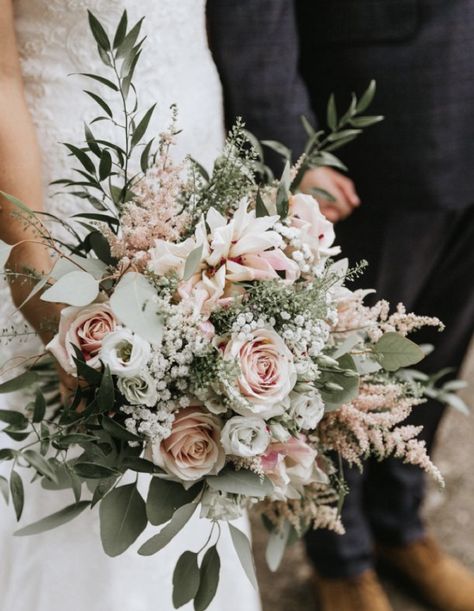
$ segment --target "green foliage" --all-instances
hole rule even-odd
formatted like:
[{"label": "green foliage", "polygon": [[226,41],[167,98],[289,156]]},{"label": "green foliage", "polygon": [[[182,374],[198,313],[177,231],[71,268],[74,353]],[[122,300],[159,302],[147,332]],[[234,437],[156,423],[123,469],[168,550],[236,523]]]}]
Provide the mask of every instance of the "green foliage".
[{"label": "green foliage", "polygon": [[285,520],[283,527],[280,529],[273,528],[270,533],[266,549],[265,557],[268,566],[272,572],[277,570],[281,562],[283,555],[288,544],[289,537],[291,530],[291,526],[289,522]]},{"label": "green foliage", "polygon": [[110,300],[111,307],[114,313],[121,322],[142,337],[153,343],[160,344],[162,337],[162,320],[160,315],[157,311],[154,303],[155,291],[153,287],[144,276],[136,272],[129,272],[124,275],[116,286],[113,294]]},{"label": "green foliage", "polygon": [[42,294],[41,299],[48,302],[59,303],[75,306],[84,306],[93,302],[96,298],[99,292],[99,283],[92,275],[86,272],[77,270],[79,271],[73,271],[61,277],[52,287],[48,289]]},{"label": "green foliage", "polygon": [[262,498],[271,494],[273,490],[273,485],[269,479],[265,477],[261,477],[251,471],[242,469],[237,472],[230,467],[221,471],[220,475],[207,477],[206,481],[211,488],[224,492],[243,495],[253,497]]},{"label": "green foliage", "polygon": [[202,563],[200,568],[199,587],[194,599],[194,607],[195,611],[205,611],[212,601],[216,593],[219,581],[220,569],[220,558],[217,550],[217,546],[213,544],[206,552],[203,558]]},{"label": "green foliage", "polygon": [[198,565],[198,554],[189,551],[185,551],[178,560],[173,573],[173,593],[172,598],[174,607],[177,609],[193,599],[197,593],[200,581],[200,573]]},{"label": "green foliage", "polygon": [[181,507],[174,513],[172,518],[168,524],[157,534],[155,535],[142,545],[138,551],[139,555],[148,556],[153,555],[165,547],[182,529],[195,512],[197,505],[196,503],[190,503]]},{"label": "green foliage", "polygon": [[203,246],[201,243],[198,247],[191,251],[186,260],[185,265],[183,277],[183,281],[187,281],[199,270],[199,266],[201,261],[203,250]]},{"label": "green foliage", "polygon": [[21,517],[23,511],[24,505],[24,488],[22,480],[20,476],[17,472],[13,470],[10,477],[10,491],[17,520],[19,521]]},{"label": "green foliage", "polygon": [[145,528],[147,523],[145,503],[134,483],[113,489],[101,502],[99,507],[101,539],[105,551],[108,555],[113,557],[122,553],[135,541]]},{"label": "green foliage", "polygon": [[90,501],[80,501],[44,518],[21,529],[15,532],[15,536],[27,536],[39,534],[56,528],[74,519],[83,512],[86,508],[90,507]]},{"label": "green foliage", "polygon": [[374,345],[373,350],[383,368],[387,371],[394,372],[401,368],[410,366],[419,362],[424,358],[424,354],[417,344],[405,337],[395,332],[387,332]]},{"label": "green foliage", "polygon": [[258,586],[254,561],[250,543],[246,535],[241,531],[235,527],[229,522],[228,525],[232,541],[242,566],[249,580],[257,592],[258,590]]},{"label": "green foliage", "polygon": [[357,397],[359,389],[359,378],[353,358],[349,354],[345,354],[337,359],[338,366],[332,367],[322,368],[322,374],[317,384],[321,384],[320,388],[320,392],[326,407],[326,411],[331,411],[335,409]]},{"label": "green foliage", "polygon": [[202,483],[198,483],[187,489],[185,489],[181,483],[175,482],[157,477],[153,477],[150,482],[146,505],[146,509],[149,522],[154,525],[159,525],[169,521],[179,508],[194,501],[202,488]]}]

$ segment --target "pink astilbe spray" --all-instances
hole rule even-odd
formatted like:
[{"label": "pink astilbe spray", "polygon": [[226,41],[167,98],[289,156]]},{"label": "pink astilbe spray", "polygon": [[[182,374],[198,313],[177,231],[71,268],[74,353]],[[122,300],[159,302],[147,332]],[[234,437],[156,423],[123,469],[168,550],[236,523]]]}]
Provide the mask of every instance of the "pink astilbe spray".
[{"label": "pink astilbe spray", "polygon": [[384,385],[365,382],[361,386],[359,396],[350,403],[342,406],[339,410],[328,414],[320,424],[319,435],[325,447],[337,452],[348,462],[361,468],[365,457],[372,453],[380,460],[393,456],[411,464],[419,466],[431,475],[434,479],[443,485],[443,479],[438,469],[434,466],[426,452],[425,442],[416,438],[422,427],[400,425],[407,417],[414,406],[422,402],[422,400],[405,396],[402,387],[396,384]]},{"label": "pink astilbe spray", "polygon": [[[127,258],[131,263],[143,268],[148,261],[150,249],[154,246],[156,238],[175,242],[180,241],[182,235],[190,220],[188,214],[182,210],[180,199],[183,189],[182,175],[183,167],[172,163],[168,155],[168,148],[164,147],[154,166],[147,170],[145,174],[133,187],[134,199],[124,207],[121,217],[121,233],[117,237],[109,231],[106,236],[110,244],[113,256],[120,260]],[[161,136],[162,140],[167,138],[166,134]]]},{"label": "pink astilbe spray", "polygon": [[411,313],[407,313],[405,306],[400,303],[396,306],[396,311],[390,314],[390,304],[385,300],[380,300],[371,307],[364,305],[363,300],[367,293],[366,291],[358,290],[343,297],[337,305],[338,317],[337,323],[333,330],[337,334],[347,333],[357,330],[366,331],[370,340],[375,343],[385,332],[396,332],[404,336],[426,326],[438,327],[441,332],[444,328],[443,324],[437,317],[421,316]]}]

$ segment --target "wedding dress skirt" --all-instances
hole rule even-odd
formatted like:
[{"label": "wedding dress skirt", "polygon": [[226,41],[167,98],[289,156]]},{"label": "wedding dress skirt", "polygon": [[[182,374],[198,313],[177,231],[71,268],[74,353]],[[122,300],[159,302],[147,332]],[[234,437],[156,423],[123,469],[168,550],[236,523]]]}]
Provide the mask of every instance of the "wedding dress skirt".
[{"label": "wedding dress skirt", "polygon": [[[142,112],[158,101],[157,118],[152,128],[156,133],[169,123],[169,106],[176,102],[179,110],[178,127],[184,131],[178,138],[177,157],[189,153],[209,167],[223,143],[222,90],[206,42],[204,0],[15,0],[15,22],[28,102],[36,126],[44,163],[45,187],[52,180],[70,175],[70,163],[60,142],[81,143],[84,121],[100,114],[92,101],[81,90],[82,86],[91,89],[91,82],[69,74],[81,72],[102,72],[104,68],[97,56],[96,47],[88,30],[86,9],[91,9],[110,29],[117,23],[124,8],[128,9],[130,22],[146,17],[143,28],[148,36],[135,78]],[[172,570],[178,557],[186,549],[197,551],[207,539],[208,523],[195,516],[169,546],[153,557],[140,557],[136,551],[140,544],[156,532],[157,528],[149,528],[135,545],[123,555],[112,559],[102,551],[99,536],[98,512],[85,512],[74,521],[54,531],[32,537],[16,538],[11,535],[16,527],[11,505],[7,508],[0,500],[0,611],[162,611],[171,611]],[[242,571],[226,529],[219,545],[222,563],[221,581],[216,599],[210,606],[211,611],[259,611],[258,597]],[[36,483],[27,488],[26,503],[22,525],[36,520],[74,502],[71,491],[47,493]],[[63,197],[48,199],[48,210],[63,216],[78,212],[77,201]],[[12,307],[4,287],[0,296],[0,326],[4,327],[11,318]],[[14,350],[23,354],[34,353],[36,347],[30,342]],[[2,346],[2,362],[14,355],[13,347]],[[14,400],[0,396],[0,408],[9,408]],[[0,473],[9,477],[9,463],[2,463]],[[238,527],[248,532],[248,523],[243,519]],[[188,611],[193,607],[189,604],[182,608]]]}]

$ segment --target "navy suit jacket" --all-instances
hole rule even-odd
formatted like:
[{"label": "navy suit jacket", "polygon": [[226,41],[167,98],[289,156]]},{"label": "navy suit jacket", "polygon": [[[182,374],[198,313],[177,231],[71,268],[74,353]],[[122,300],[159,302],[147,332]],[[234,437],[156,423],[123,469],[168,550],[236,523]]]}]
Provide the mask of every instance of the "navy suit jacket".
[{"label": "navy suit jacket", "polygon": [[456,209],[474,204],[474,0],[208,0],[208,19],[210,43],[223,84],[228,123],[238,116],[243,116],[250,130],[261,138],[280,140],[299,154],[305,139],[299,118],[302,113],[324,126],[327,100],[334,91],[339,110],[348,105],[352,90],[360,95],[373,77],[377,82],[377,94],[369,114],[382,114],[387,118],[338,153],[347,165],[365,206]]}]

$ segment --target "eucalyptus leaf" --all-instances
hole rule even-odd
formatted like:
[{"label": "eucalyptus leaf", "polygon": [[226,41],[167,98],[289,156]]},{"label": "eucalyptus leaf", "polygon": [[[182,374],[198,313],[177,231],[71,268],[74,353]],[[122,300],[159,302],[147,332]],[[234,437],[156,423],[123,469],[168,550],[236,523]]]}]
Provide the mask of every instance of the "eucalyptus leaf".
[{"label": "eucalyptus leaf", "polygon": [[290,188],[290,166],[289,162],[287,162],[283,171],[281,179],[277,190],[276,201],[276,206],[277,214],[280,214],[281,219],[285,219],[288,213],[289,206]]},{"label": "eucalyptus leaf", "polygon": [[16,456],[16,450],[14,450],[10,448],[4,448],[0,449],[0,462],[3,461],[8,461],[13,460]]},{"label": "eucalyptus leaf", "polygon": [[4,499],[7,504],[9,503],[9,498],[10,494],[9,490],[9,486],[8,482],[6,478],[2,476],[0,476],[0,493],[4,498]]},{"label": "eucalyptus leaf", "polygon": [[102,501],[99,507],[101,539],[105,552],[112,557],[119,555],[128,549],[143,531],[147,524],[145,503],[134,483],[113,489]]},{"label": "eucalyptus leaf", "polygon": [[208,607],[214,598],[218,587],[220,571],[220,559],[216,545],[212,545],[205,553],[200,569],[200,579],[199,588],[195,596],[194,603],[194,611],[205,611]]},{"label": "eucalyptus leaf", "polygon": [[16,207],[18,208],[23,212],[31,216],[35,214],[36,213],[23,202],[17,198],[4,192],[0,190],[0,195],[1,195]]},{"label": "eucalyptus leaf", "polygon": [[258,218],[266,216],[270,216],[267,208],[266,207],[262,197],[260,193],[260,190],[258,190],[256,196],[256,207],[255,211],[256,213],[256,217]]},{"label": "eucalyptus leaf", "polygon": [[267,545],[265,556],[269,569],[274,573],[279,567],[288,543],[289,536],[291,531],[291,524],[286,520],[283,525],[282,529],[274,528],[270,534]]},{"label": "eucalyptus leaf", "polygon": [[354,127],[359,128],[363,128],[368,127],[384,120],[384,116],[378,115],[376,116],[372,116],[356,117],[352,118],[350,122]]},{"label": "eucalyptus leaf", "polygon": [[[64,143],[64,146],[70,151],[72,155],[76,157],[81,164],[82,164],[86,171],[93,175],[95,174],[95,168],[94,164],[89,157],[84,151],[73,145],[68,143]],[[85,92],[89,93],[90,96],[90,92]]]},{"label": "eucalyptus leaf", "polygon": [[202,483],[198,483],[186,490],[181,483],[175,482],[155,477],[151,479],[146,504],[148,520],[154,525],[160,525],[170,520],[178,509],[184,505],[191,503],[196,497],[202,488]]},{"label": "eucalyptus leaf", "polygon": [[128,21],[128,15],[126,10],[124,10],[115,34],[113,42],[113,48],[116,49],[123,41],[125,37],[127,31]]},{"label": "eucalyptus leaf", "polygon": [[80,76],[83,76],[94,80],[106,86],[115,91],[118,91],[118,87],[111,81],[110,80],[99,75],[94,74],[90,73],[79,73]]},{"label": "eucalyptus leaf", "polygon": [[173,573],[173,591],[172,598],[174,607],[177,609],[193,599],[197,592],[199,587],[200,573],[197,560],[198,557],[196,553],[189,551],[185,551],[178,560]]},{"label": "eucalyptus leaf", "polygon": [[446,382],[443,386],[443,391],[456,391],[461,390],[467,387],[468,385],[467,381],[461,380],[453,380]]},{"label": "eucalyptus leaf", "polygon": [[162,549],[171,542],[171,541],[182,529],[192,516],[198,504],[190,503],[178,509],[174,514],[170,522],[157,534],[152,537],[139,548],[138,552],[140,555],[147,556],[153,555]]},{"label": "eucalyptus leaf", "polygon": [[343,171],[347,171],[347,167],[334,155],[327,151],[323,150],[318,152],[318,158],[317,160],[319,165],[334,167]]},{"label": "eucalyptus leaf", "polygon": [[234,526],[229,521],[228,526],[233,544],[242,566],[249,580],[255,589],[258,592],[258,585],[256,575],[255,565],[251,547],[249,540],[245,534]]},{"label": "eucalyptus leaf", "polygon": [[142,24],[144,18],[141,18],[133,27],[128,33],[118,47],[116,56],[118,58],[125,57],[133,48],[140,32]]},{"label": "eucalyptus leaf", "polygon": [[0,394],[14,392],[22,389],[31,386],[38,381],[38,376],[35,372],[31,371],[26,371],[11,379],[1,384],[0,385]]},{"label": "eucalyptus leaf", "polygon": [[37,391],[34,404],[33,416],[32,419],[34,423],[39,423],[44,419],[46,408],[46,401],[44,395],[39,391]]},{"label": "eucalyptus leaf", "polygon": [[115,400],[115,390],[112,376],[110,371],[110,367],[106,366],[103,373],[100,385],[97,392],[96,397],[97,404],[101,412],[109,411],[113,411]]},{"label": "eucalyptus leaf", "polygon": [[82,479],[101,479],[109,477],[118,474],[116,470],[106,465],[100,464],[93,462],[85,462],[77,462],[73,467],[74,472]]},{"label": "eucalyptus leaf", "polygon": [[155,103],[146,113],[133,132],[131,141],[132,147],[137,145],[141,140],[145,134],[150,121],[156,106]]},{"label": "eucalyptus leaf", "polygon": [[94,230],[89,234],[88,239],[91,247],[94,252],[101,261],[107,265],[112,265],[115,263],[115,259],[112,257],[111,252],[110,246],[106,238],[100,231]]},{"label": "eucalyptus leaf", "polygon": [[244,469],[236,471],[231,468],[227,468],[216,476],[209,476],[206,480],[209,486],[214,489],[229,493],[240,494],[253,497],[262,498],[269,495],[273,492],[273,484],[268,478],[260,476],[250,471]]},{"label": "eucalyptus leaf", "polygon": [[116,421],[104,415],[102,418],[102,427],[113,437],[124,441],[128,441],[143,442],[142,438],[134,434],[129,431],[123,426]]},{"label": "eucalyptus leaf", "polygon": [[289,161],[291,157],[291,150],[287,147],[281,143],[276,141],[270,140],[261,140],[261,144],[269,148],[274,151],[280,155],[285,159]]},{"label": "eucalyptus leaf", "polygon": [[375,95],[376,89],[376,84],[375,80],[372,80],[369,85],[367,89],[363,94],[357,104],[356,109],[357,113],[361,113],[365,111],[369,106],[372,102]]},{"label": "eucalyptus leaf", "polygon": [[334,204],[337,200],[336,199],[332,194],[325,190],[317,187],[312,187],[310,190],[311,195],[312,195],[316,198],[321,198],[326,200]]},{"label": "eucalyptus leaf", "polygon": [[335,351],[331,354],[332,358],[336,359],[351,351],[355,346],[361,342],[361,336],[357,333],[352,333],[346,337],[342,343],[338,345]]},{"label": "eucalyptus leaf", "polygon": [[90,501],[80,501],[80,502],[70,505],[61,510],[25,527],[20,529],[13,534],[16,536],[29,536],[39,534],[59,527],[79,516],[86,508],[90,506]]},{"label": "eucalyptus leaf", "polygon": [[13,247],[13,245],[8,244],[1,240],[0,241],[0,268],[4,268],[5,265],[8,260]]},{"label": "eucalyptus leaf", "polygon": [[327,123],[332,132],[337,129],[337,111],[335,101],[335,97],[332,93],[328,102],[326,116],[327,114]]},{"label": "eucalyptus leaf", "polygon": [[301,115],[301,120],[303,127],[307,133],[308,137],[313,137],[315,133],[315,130],[306,117],[307,116]]},{"label": "eucalyptus leaf", "polygon": [[330,411],[338,408],[343,404],[349,402],[357,396],[359,391],[359,378],[353,358],[349,354],[345,354],[337,359],[339,366],[339,370],[324,372],[321,376],[320,381],[325,385],[320,390],[321,395],[326,407],[326,411]]},{"label": "eucalyptus leaf", "polygon": [[163,330],[161,317],[156,310],[155,297],[155,290],[144,276],[136,272],[127,272],[122,278],[115,288],[110,300],[110,305],[115,315],[121,322],[143,338],[154,344],[160,344],[162,337]]},{"label": "eucalyptus leaf", "polygon": [[150,473],[148,474],[156,473],[159,469],[152,462],[140,457],[132,456],[128,456],[123,459],[122,463],[122,467],[129,470],[140,473]]},{"label": "eucalyptus leaf", "polygon": [[453,393],[441,393],[439,397],[440,400],[463,414],[469,417],[470,413],[469,408],[462,398],[457,395]]},{"label": "eucalyptus leaf", "polygon": [[102,154],[99,166],[99,177],[100,181],[106,180],[110,174],[112,167],[112,158],[110,154],[107,150],[104,150]]},{"label": "eucalyptus leaf", "polygon": [[76,255],[70,255],[68,259],[60,258],[55,264],[50,274],[52,279],[57,280],[66,274],[81,269],[89,273],[98,280],[101,279],[106,269],[106,265],[101,261],[97,259],[80,257]]},{"label": "eucalyptus leaf", "polygon": [[62,303],[74,306],[84,306],[93,302],[99,294],[99,283],[92,275],[87,272],[81,271],[73,271],[61,277],[52,287],[48,289],[42,294],[41,299],[47,302]]},{"label": "eucalyptus leaf", "polygon": [[21,412],[14,410],[0,410],[0,421],[4,422],[15,428],[22,429],[26,428],[28,425],[28,420]]},{"label": "eucalyptus leaf", "polygon": [[192,250],[186,259],[183,276],[183,279],[185,282],[191,278],[199,269],[202,257],[203,249],[202,243],[201,245]]},{"label": "eucalyptus leaf", "polygon": [[12,471],[10,478],[10,490],[14,508],[17,520],[19,521],[21,517],[23,511],[24,505],[24,488],[22,480],[20,476],[16,471]]},{"label": "eucalyptus leaf", "polygon": [[92,12],[88,10],[88,14],[89,24],[90,28],[95,39],[99,46],[105,51],[110,50],[110,42],[106,33],[103,27],[99,21]]},{"label": "eucalyptus leaf", "polygon": [[28,449],[23,452],[22,455],[31,466],[42,475],[55,482],[57,481],[57,477],[54,469],[48,461],[40,454],[34,450]]},{"label": "eucalyptus leaf", "polygon": [[149,161],[150,151],[154,141],[153,137],[147,144],[144,148],[140,158],[140,165],[141,169],[144,174],[147,170],[149,166]]},{"label": "eucalyptus leaf", "polygon": [[403,367],[407,367],[415,364],[419,362],[424,358],[424,354],[417,344],[396,332],[387,332],[377,341],[373,348],[374,352],[377,356],[381,365],[386,371],[393,372]]}]

